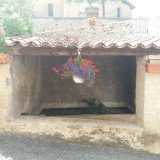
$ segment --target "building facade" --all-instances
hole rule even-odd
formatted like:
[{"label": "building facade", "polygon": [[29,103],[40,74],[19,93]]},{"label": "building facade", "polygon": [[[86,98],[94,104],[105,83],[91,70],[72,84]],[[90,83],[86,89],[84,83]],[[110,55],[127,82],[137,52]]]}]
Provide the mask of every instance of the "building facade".
[{"label": "building facade", "polygon": [[[65,3],[64,0],[40,0],[35,3],[35,4],[33,16],[36,17],[52,17],[59,18],[68,17],[72,18],[73,17],[87,17],[87,12],[86,8],[90,6],[89,5],[88,3],[79,3],[81,4],[73,3]],[[105,17],[110,18],[132,18],[132,11],[135,7],[132,5],[131,4],[127,5],[126,4],[122,4],[122,2],[117,2],[107,1],[105,5]],[[103,13],[102,6],[103,5],[99,2],[95,3],[93,3],[92,6],[98,9],[97,17],[102,17]]]},{"label": "building facade", "polygon": [[34,8],[33,17],[64,17],[64,0],[38,0],[35,4]]},{"label": "building facade", "polygon": [[[131,6],[121,3],[123,2],[117,2],[107,1],[105,4],[105,17],[110,18],[132,18],[132,11],[134,8],[134,6],[130,5]],[[87,16],[85,10],[85,8],[89,6],[88,3],[77,4],[75,3],[71,3],[69,4],[65,4],[65,16],[68,17],[83,17]],[[101,3],[93,3],[92,7],[93,6],[99,8],[99,10],[98,17],[102,17],[103,14],[102,5]],[[73,9],[74,7],[74,11]]]}]

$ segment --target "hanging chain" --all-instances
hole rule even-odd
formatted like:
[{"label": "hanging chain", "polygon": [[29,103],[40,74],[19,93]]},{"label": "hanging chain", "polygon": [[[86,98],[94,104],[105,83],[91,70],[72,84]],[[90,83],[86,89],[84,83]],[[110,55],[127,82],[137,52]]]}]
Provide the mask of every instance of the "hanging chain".
[{"label": "hanging chain", "polygon": [[149,56],[147,52],[147,60],[149,60]]}]

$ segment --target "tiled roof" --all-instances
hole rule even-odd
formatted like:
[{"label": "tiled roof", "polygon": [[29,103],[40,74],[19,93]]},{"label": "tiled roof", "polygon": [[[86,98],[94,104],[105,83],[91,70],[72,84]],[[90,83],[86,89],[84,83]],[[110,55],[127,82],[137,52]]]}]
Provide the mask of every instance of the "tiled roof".
[{"label": "tiled roof", "polygon": [[125,48],[123,47],[136,48],[141,47],[146,49],[149,48],[153,48],[160,49],[160,36],[144,36],[140,35],[122,36],[99,36],[95,35],[89,36],[79,36],[51,35],[40,35],[36,36],[18,37],[6,38],[6,42],[7,46],[11,46],[9,47],[15,46],[18,44],[24,47],[30,46],[37,47],[59,47],[59,46],[67,48],[72,47],[82,48],[86,47],[97,48],[99,47],[104,48],[109,48],[113,47],[118,48]]}]

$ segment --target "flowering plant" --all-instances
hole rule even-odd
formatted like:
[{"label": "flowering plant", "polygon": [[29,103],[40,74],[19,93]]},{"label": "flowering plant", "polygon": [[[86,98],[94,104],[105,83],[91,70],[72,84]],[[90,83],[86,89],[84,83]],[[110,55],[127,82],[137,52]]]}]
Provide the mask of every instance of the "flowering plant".
[{"label": "flowering plant", "polygon": [[96,17],[92,17],[87,20],[90,22],[96,21]]},{"label": "flowering plant", "polygon": [[0,29],[0,54],[3,53],[8,53],[8,49],[5,43],[5,32],[3,28],[1,26]]},{"label": "flowering plant", "polygon": [[150,59],[148,59],[147,58],[146,63],[150,63]]},{"label": "flowering plant", "polygon": [[95,66],[93,61],[85,59],[82,59],[78,58],[72,59],[72,57],[70,57],[67,62],[68,63],[63,64],[63,68],[55,68],[55,67],[51,69],[54,71],[59,75],[61,75],[61,79],[65,79],[72,78],[74,76],[76,76],[82,78],[85,82],[89,84],[93,84],[95,79],[95,73],[100,71],[98,70],[100,69],[96,69],[96,66]]}]

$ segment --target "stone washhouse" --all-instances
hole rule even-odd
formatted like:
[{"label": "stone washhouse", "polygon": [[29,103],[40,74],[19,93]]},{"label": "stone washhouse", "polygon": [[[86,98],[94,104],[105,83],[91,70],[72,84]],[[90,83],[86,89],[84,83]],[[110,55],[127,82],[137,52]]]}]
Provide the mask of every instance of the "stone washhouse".
[{"label": "stone washhouse", "polygon": [[[0,132],[7,133],[28,135],[34,137],[46,137],[57,141],[61,141],[88,144],[94,144],[106,146],[114,146],[129,147],[138,150],[147,151],[151,153],[160,154],[160,73],[149,73],[145,71],[145,63],[147,59],[151,59],[151,63],[160,63],[160,37],[142,36],[85,36],[49,35],[41,35],[7,38],[5,43],[9,46],[10,52],[10,64],[0,64],[0,99]],[[61,80],[59,76],[52,71],[52,67],[58,67],[65,63],[70,56],[77,56],[77,49],[80,48],[82,58],[88,58],[94,61],[100,71],[96,76],[96,80],[94,86],[89,88],[81,84],[76,84],[71,80]],[[99,99],[107,106],[121,107],[126,106],[133,112],[129,114],[113,114],[99,115],[91,114],[63,116],[44,116],[40,115],[43,109],[64,108],[71,108],[83,106],[82,99],[84,98],[94,97]],[[21,115],[23,113],[30,113],[27,116]]]}]

